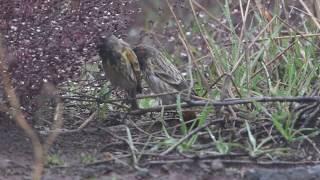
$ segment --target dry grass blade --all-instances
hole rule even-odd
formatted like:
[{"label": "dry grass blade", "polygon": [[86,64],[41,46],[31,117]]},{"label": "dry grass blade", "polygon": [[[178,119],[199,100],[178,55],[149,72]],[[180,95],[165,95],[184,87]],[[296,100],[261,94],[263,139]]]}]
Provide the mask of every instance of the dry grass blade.
[{"label": "dry grass blade", "polygon": [[230,32],[232,32],[232,30],[227,26],[223,23],[222,23],[220,19],[216,17],[211,13],[204,7],[196,1],[194,0],[192,0],[192,3],[197,6],[197,7],[203,11],[212,19],[220,25],[218,26],[222,26],[223,27]]},{"label": "dry grass blade", "polygon": [[[266,24],[265,26],[256,36],[247,47],[249,49],[254,45],[262,34],[268,30],[268,28],[271,24],[276,18],[274,17],[271,21]],[[231,73],[234,73],[240,65],[243,60],[245,56],[245,53],[243,53],[239,58],[237,62],[235,64],[232,70],[231,69]]]},{"label": "dry grass blade", "polygon": [[[175,20],[178,27],[181,38],[180,38],[186,46],[187,47],[187,51],[190,51],[191,49],[188,43],[187,42],[185,35],[178,19],[173,9],[168,0],[166,0],[166,2]],[[209,85],[206,79],[202,73],[196,62],[192,52],[188,52],[189,55],[192,60],[192,62],[195,67],[195,68],[199,74],[204,87],[205,87],[208,92],[209,90]]]},{"label": "dry grass blade", "polygon": [[[295,45],[296,41],[293,42],[284,50],[280,53],[273,59],[264,65],[267,67],[276,61],[280,59],[281,56],[289,50]],[[262,71],[263,71],[264,68],[263,67],[261,68],[254,73],[251,78],[255,77],[257,75]]]},{"label": "dry grass blade", "polygon": [[162,156],[164,156],[168,154],[174,150],[182,143],[186,140],[200,131],[206,128],[214,123],[223,120],[221,119],[215,119],[217,120],[212,120],[207,122],[201,126],[200,126],[196,128],[190,132],[185,136],[183,138],[179,139],[179,141],[177,142],[165,151],[160,154]]},{"label": "dry grass blade", "polygon": [[311,18],[315,24],[318,28],[320,31],[320,25],[317,19],[312,13],[311,11],[303,0],[299,0],[299,1],[301,4],[305,9],[311,17]]}]

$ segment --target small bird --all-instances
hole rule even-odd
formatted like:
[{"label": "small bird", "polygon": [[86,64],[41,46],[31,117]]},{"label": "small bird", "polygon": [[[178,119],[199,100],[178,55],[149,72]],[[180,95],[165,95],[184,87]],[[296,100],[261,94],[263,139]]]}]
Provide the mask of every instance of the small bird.
[{"label": "small bird", "polygon": [[[176,91],[180,91],[187,90],[189,87],[188,83],[181,73],[176,67],[176,66],[172,64],[166,56],[156,49],[150,46],[144,45],[139,45],[133,49],[138,58],[139,63],[143,77],[150,88],[154,93],[168,93]],[[176,102],[177,94],[172,94],[168,95],[161,96],[162,104],[166,105],[169,104],[175,104]],[[181,100],[186,100],[186,96],[181,96]]]},{"label": "small bird", "polygon": [[131,48],[129,44],[113,35],[107,37],[100,37],[100,41],[99,41],[97,46],[99,54],[101,58],[104,71],[107,77],[110,81],[112,85],[123,89],[127,91],[129,97],[129,101],[132,109],[138,109],[138,104],[136,99],[136,94],[142,92],[141,83],[141,74],[139,64],[137,57],[134,52]]}]

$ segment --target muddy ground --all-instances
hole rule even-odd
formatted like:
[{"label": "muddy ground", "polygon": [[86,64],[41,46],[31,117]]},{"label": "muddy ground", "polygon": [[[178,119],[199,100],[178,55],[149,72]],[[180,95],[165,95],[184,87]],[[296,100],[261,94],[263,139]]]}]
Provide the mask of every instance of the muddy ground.
[{"label": "muddy ground", "polygon": [[[307,152],[300,156],[293,154],[284,160],[293,160],[292,163],[281,163],[276,160],[274,162],[263,163],[251,158],[246,154],[214,155],[208,156],[204,158],[174,152],[162,157],[157,153],[141,153],[137,163],[133,163],[132,157],[127,141],[125,122],[130,121],[142,123],[148,121],[151,125],[150,121],[155,121],[159,119],[150,114],[146,114],[142,116],[126,116],[122,113],[118,112],[113,112],[108,114],[106,118],[94,118],[86,127],[81,130],[75,130],[86,120],[87,114],[79,114],[75,116],[70,115],[65,117],[63,128],[70,130],[61,133],[51,147],[48,153],[49,157],[43,178],[45,180],[51,180],[104,179],[102,180],[115,179],[159,179],[174,180],[183,179],[190,180],[197,179],[234,180],[238,179],[259,180],[263,180],[272,179],[277,180],[320,179],[320,167],[317,163],[319,159],[317,152],[309,145],[303,148],[298,152]],[[31,179],[32,166],[33,162],[33,150],[30,141],[22,130],[10,118],[2,118],[0,121],[0,180],[5,179],[15,180],[26,179]],[[148,131],[148,127],[140,126],[137,128],[130,123],[129,127],[135,140],[136,146],[139,150],[143,149],[145,141],[138,143],[139,138],[146,140],[145,136],[142,138],[143,131]],[[131,39],[134,44],[141,40],[136,38],[147,20],[139,18],[136,22],[136,27],[129,31],[128,39]],[[38,122],[29,122],[34,125],[36,130],[45,143],[48,127]],[[152,129],[153,132],[162,127],[155,124]],[[317,144],[319,136],[312,140]],[[165,40],[170,36],[163,36]],[[155,11],[151,7],[149,11]],[[132,32],[133,37],[129,37]],[[163,27],[159,25],[160,30]],[[172,46],[177,44],[171,43]],[[155,113],[158,118],[159,114]],[[300,145],[298,149],[304,145]],[[157,22],[153,24],[161,23]]]},{"label": "muddy ground", "polygon": [[[116,153],[115,155],[121,157],[121,150],[127,151],[127,145],[114,139],[110,134],[105,131],[107,127],[104,123],[100,123],[96,121],[91,123],[92,125],[82,131],[66,133],[61,134],[50,150],[50,154],[58,155],[62,163],[58,165],[47,165],[43,179],[49,180],[50,179],[239,179],[241,175],[240,169],[225,169],[220,162],[204,163],[197,162],[187,163],[166,163],[155,165],[147,165],[143,167],[135,168],[130,164],[131,159],[125,156],[118,160],[111,160],[112,153]],[[0,144],[0,179],[31,179],[31,166],[33,162],[33,153],[30,141],[22,131],[10,120],[2,120],[0,127],[0,135],[1,139]],[[156,160],[151,156],[142,159],[143,164]]]},{"label": "muddy ground", "polygon": [[[240,156],[214,156],[205,159],[185,157],[175,153],[162,157],[156,154],[144,154],[138,162],[138,166],[134,167],[130,154],[128,154],[128,145],[119,138],[124,134],[122,123],[110,125],[111,120],[118,122],[119,118],[114,115],[110,115],[107,121],[101,121],[93,120],[87,127],[80,131],[72,132],[65,132],[60,135],[49,151],[49,157],[55,157],[50,160],[46,166],[43,179],[47,180],[60,179],[136,179],[168,179],[172,180],[179,179],[208,179],[225,180],[246,179],[250,180],[267,179],[302,179],[306,180],[313,179],[318,179],[320,176],[320,166],[305,163],[288,165],[279,163],[269,164],[256,164],[254,160],[247,159]],[[33,153],[30,141],[22,131],[11,120],[5,119],[0,121],[0,135],[1,139],[0,144],[0,179],[31,179],[31,166],[33,162]],[[138,121],[140,117],[128,117],[133,120]],[[136,131],[132,128],[133,135]],[[44,135],[40,136],[45,139]]]}]

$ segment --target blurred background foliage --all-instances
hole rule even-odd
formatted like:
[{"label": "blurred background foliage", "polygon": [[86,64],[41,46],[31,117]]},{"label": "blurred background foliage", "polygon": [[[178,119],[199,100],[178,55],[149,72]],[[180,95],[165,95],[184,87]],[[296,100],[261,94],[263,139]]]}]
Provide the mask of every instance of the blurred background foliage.
[{"label": "blurred background foliage", "polygon": [[[236,0],[200,0],[194,2],[195,14],[194,15],[189,0],[174,0],[168,1],[178,19],[175,19],[169,9],[167,1],[133,0],[121,0],[117,1],[109,0],[46,0],[42,1],[34,0],[23,1],[17,0],[1,0],[0,13],[0,30],[4,38],[6,46],[6,61],[16,90],[21,99],[25,111],[30,112],[36,107],[37,102],[33,101],[33,97],[40,94],[44,84],[60,85],[67,84],[70,89],[77,87],[87,92],[94,88],[94,94],[101,88],[104,82],[104,78],[99,67],[100,60],[96,58],[95,41],[96,37],[102,33],[109,32],[119,35],[127,41],[134,45],[141,43],[146,43],[158,47],[169,54],[182,71],[186,70],[187,52],[181,42],[177,25],[177,20],[181,24],[184,34],[191,46],[190,50],[196,59],[201,58],[200,63],[210,81],[218,69],[207,70],[215,61],[219,61],[219,57],[225,56],[222,51],[220,55],[214,57],[210,56],[210,51],[201,34],[201,27],[206,30],[206,35],[211,38],[213,44],[228,49],[232,52],[232,47],[230,43],[234,42],[234,37],[240,35],[242,26],[241,9],[246,7],[248,0],[240,1]],[[253,39],[265,25],[269,18],[267,12],[273,16],[278,15],[297,29],[302,29],[308,19],[300,3],[294,0],[270,0],[266,1],[256,0],[250,2],[248,17],[246,21],[246,32],[243,36],[244,41]],[[319,17],[319,2],[314,0],[309,0],[305,2],[315,16]],[[265,20],[257,18],[257,12],[261,13]],[[222,65],[231,67],[230,63]],[[199,23],[195,18],[196,13]],[[241,2],[243,7],[239,7]]]}]

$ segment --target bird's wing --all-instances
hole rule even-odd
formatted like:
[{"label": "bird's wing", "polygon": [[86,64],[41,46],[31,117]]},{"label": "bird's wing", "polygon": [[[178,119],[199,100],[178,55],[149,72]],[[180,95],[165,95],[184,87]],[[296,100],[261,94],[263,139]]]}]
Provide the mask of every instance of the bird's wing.
[{"label": "bird's wing", "polygon": [[141,82],[141,72],[139,64],[137,57],[132,49],[128,47],[124,47],[122,51],[121,57],[122,56],[124,58],[127,63],[127,69],[130,69],[129,73],[131,78],[136,80],[137,82],[137,88],[138,92],[140,92],[142,91]]},{"label": "bird's wing", "polygon": [[[112,62],[113,61],[105,61],[107,62],[111,62],[112,66],[110,67],[113,67],[115,71],[116,71],[122,74],[123,76],[124,77],[131,81],[136,81],[135,75],[131,66],[130,62],[124,54],[124,52],[118,52],[114,51],[113,54],[112,58],[114,62],[114,65]],[[116,65],[117,64],[119,65]]]},{"label": "bird's wing", "polygon": [[141,73],[139,63],[137,57],[134,52],[131,48],[125,47],[124,51],[123,52],[123,57],[124,57],[128,60],[132,67],[133,71],[137,77],[139,77]]},{"label": "bird's wing", "polygon": [[153,66],[155,75],[160,79],[173,87],[178,90],[183,90],[188,88],[187,82],[181,73],[165,56],[161,54],[158,54],[157,60],[151,61],[155,64]]}]

